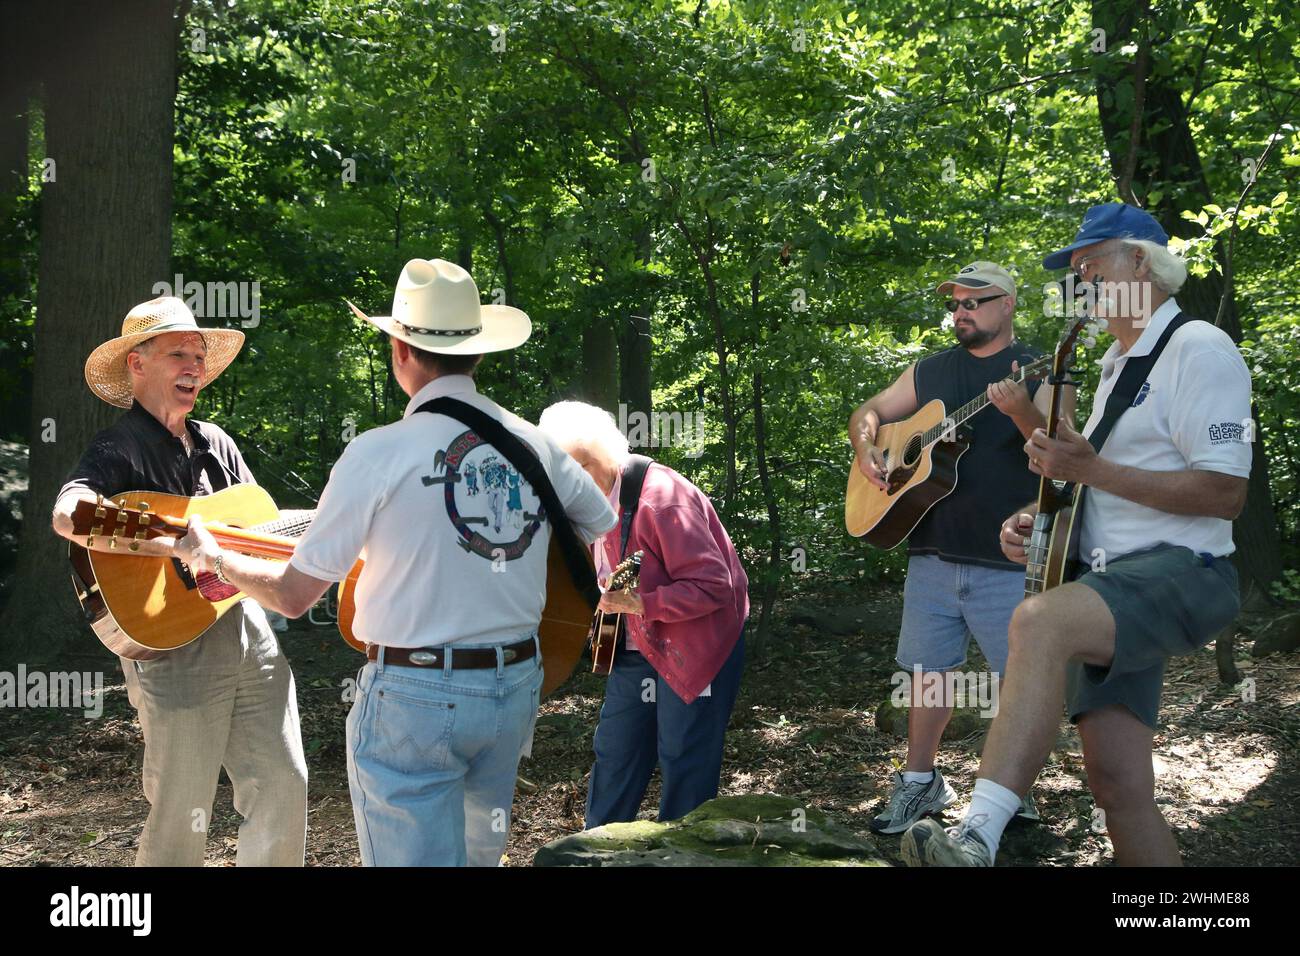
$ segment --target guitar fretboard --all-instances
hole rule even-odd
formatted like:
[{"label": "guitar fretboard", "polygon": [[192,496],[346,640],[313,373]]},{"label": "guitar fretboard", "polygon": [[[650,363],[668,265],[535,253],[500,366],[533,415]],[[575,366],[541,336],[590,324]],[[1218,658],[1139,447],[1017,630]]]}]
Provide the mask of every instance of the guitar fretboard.
[{"label": "guitar fretboard", "polygon": [[[949,415],[946,419],[925,432],[922,436],[923,446],[927,446],[943,437],[948,436],[960,425],[991,403],[986,391],[960,407]],[[1011,378],[1018,384],[1039,371],[1050,367],[1053,356],[1045,356],[1018,370]]]},{"label": "guitar fretboard", "polygon": [[282,511],[280,518],[274,521],[258,525],[248,530],[264,534],[288,537],[301,537],[316,515],[316,510]]}]

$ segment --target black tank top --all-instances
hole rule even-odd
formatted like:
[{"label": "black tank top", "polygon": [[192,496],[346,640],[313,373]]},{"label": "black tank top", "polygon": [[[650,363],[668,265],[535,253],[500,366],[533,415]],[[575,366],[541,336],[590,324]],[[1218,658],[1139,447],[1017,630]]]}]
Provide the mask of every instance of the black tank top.
[{"label": "black tank top", "polygon": [[[1022,569],[1002,554],[998,539],[1001,523],[1013,512],[1038,496],[1039,478],[1029,471],[1023,447],[1025,440],[1013,420],[991,404],[964,423],[972,432],[971,444],[958,463],[958,482],[953,492],[933,506],[909,536],[909,554],[937,555],[944,560],[1004,569]],[[1040,350],[1016,340],[995,356],[973,357],[965,347],[956,346],[918,361],[915,370],[915,385],[919,407],[936,398],[942,399],[949,413],[984,392],[988,385],[1010,376],[1013,359],[1023,366],[1044,354]],[[1031,398],[1035,395],[1041,379],[1026,384]]]}]

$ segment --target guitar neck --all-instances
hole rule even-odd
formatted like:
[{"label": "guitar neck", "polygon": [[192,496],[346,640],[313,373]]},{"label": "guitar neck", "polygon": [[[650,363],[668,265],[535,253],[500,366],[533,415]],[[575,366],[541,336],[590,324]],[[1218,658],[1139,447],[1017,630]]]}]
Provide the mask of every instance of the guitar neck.
[{"label": "guitar neck", "polygon": [[[944,436],[985,408],[991,403],[986,390],[954,411],[942,422],[928,430],[923,436],[923,444],[928,445]],[[1045,356],[1018,370],[1010,377],[1017,384],[1023,383],[1026,379],[1036,374],[1039,370],[1049,367],[1051,360],[1051,356]]]},{"label": "guitar neck", "polygon": [[316,510],[297,510],[282,512],[280,518],[275,521],[253,526],[250,530],[261,534],[294,538],[300,537],[310,525],[316,514]]},{"label": "guitar neck", "polygon": [[[294,553],[298,538],[280,534],[266,533],[258,529],[277,527],[290,518],[276,521],[249,529],[234,528],[218,523],[205,524],[206,528],[222,548],[258,557],[286,560]],[[154,515],[153,533],[149,537],[166,535],[177,538],[183,537],[187,531],[187,523],[177,519],[161,515]]]}]

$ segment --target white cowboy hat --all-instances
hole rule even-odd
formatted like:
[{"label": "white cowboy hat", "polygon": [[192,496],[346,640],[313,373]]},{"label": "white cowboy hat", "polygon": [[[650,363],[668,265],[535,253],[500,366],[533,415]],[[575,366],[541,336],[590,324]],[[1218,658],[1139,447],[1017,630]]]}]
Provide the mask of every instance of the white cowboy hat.
[{"label": "white cowboy hat", "polygon": [[179,298],[164,295],[131,308],[123,322],[121,335],[98,346],[89,356],[85,365],[85,379],[92,392],[105,401],[118,407],[129,408],[134,400],[125,356],[140,343],[155,336],[172,332],[188,332],[202,334],[207,348],[202,386],[206,387],[234,360],[246,338],[241,330],[199,327],[189,307]]},{"label": "white cowboy hat", "polygon": [[368,316],[351,302],[346,302],[354,313],[386,333],[424,351],[445,354],[479,354],[513,349],[526,341],[531,333],[531,322],[523,311],[509,306],[480,304],[478,289],[469,273],[454,263],[439,259],[412,259],[404,266],[395,290],[391,317]]}]

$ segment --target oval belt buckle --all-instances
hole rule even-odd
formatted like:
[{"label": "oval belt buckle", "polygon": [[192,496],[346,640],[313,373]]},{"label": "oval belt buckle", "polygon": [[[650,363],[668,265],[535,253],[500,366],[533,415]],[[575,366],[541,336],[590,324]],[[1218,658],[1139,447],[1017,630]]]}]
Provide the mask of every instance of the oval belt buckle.
[{"label": "oval belt buckle", "polygon": [[438,656],[436,652],[425,650],[418,650],[408,654],[408,660],[412,663],[420,666],[433,665],[438,664]]},{"label": "oval belt buckle", "polygon": [[503,650],[503,664],[510,664],[519,656],[519,652],[516,649],[508,648]]}]

